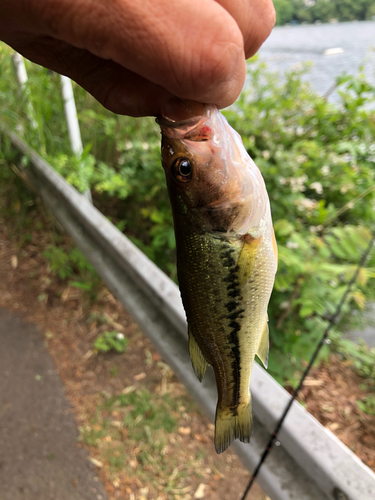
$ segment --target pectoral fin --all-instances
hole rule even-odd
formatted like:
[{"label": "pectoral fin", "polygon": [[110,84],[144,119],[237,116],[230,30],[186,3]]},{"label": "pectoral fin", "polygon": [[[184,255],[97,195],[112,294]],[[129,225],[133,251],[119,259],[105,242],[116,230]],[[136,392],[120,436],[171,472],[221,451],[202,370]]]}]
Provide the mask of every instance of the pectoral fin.
[{"label": "pectoral fin", "polygon": [[256,354],[261,361],[264,367],[267,369],[268,364],[269,342],[269,337],[268,318],[267,318],[264,325],[263,330],[258,348],[257,352]]},{"label": "pectoral fin", "polygon": [[208,364],[201,351],[191,331],[189,326],[189,352],[193,367],[199,381],[201,382],[206,371]]},{"label": "pectoral fin", "polygon": [[237,263],[239,267],[239,271],[238,275],[241,287],[243,287],[248,281],[254,269],[257,254],[259,245],[262,239],[262,236],[256,239],[247,234],[243,238],[243,245]]}]

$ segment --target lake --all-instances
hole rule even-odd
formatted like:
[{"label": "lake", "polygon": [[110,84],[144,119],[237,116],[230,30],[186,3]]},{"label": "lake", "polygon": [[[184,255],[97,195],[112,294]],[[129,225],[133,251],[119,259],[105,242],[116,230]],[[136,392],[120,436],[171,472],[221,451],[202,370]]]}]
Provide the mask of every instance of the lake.
[{"label": "lake", "polygon": [[[362,21],[331,24],[287,26],[276,27],[259,52],[260,60],[265,61],[270,69],[282,72],[306,61],[310,61],[314,64],[310,71],[305,77],[319,93],[323,94],[327,92],[334,83],[336,77],[342,74],[356,74],[363,63],[365,73],[369,80],[375,84],[375,21]],[[327,50],[334,53],[327,54]],[[330,49],[341,49],[335,51]]]}]

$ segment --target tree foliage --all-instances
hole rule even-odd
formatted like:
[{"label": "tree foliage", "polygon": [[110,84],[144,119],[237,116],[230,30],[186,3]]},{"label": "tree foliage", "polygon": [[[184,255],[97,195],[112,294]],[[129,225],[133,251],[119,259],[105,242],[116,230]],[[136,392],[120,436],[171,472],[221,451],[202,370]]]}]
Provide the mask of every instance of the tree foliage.
[{"label": "tree foliage", "polygon": [[282,25],[290,23],[313,23],[317,21],[328,22],[332,19],[340,21],[367,20],[372,19],[375,14],[375,6],[373,0],[273,0],[277,16],[277,25]]}]

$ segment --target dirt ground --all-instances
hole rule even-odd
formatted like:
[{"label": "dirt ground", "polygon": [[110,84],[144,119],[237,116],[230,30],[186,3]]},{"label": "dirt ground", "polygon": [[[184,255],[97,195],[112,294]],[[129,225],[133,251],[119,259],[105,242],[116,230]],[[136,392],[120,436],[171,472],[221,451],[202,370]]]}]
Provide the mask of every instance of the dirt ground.
[{"label": "dirt ground", "polygon": [[300,396],[300,401],[305,404],[307,410],[328,429],[334,433],[347,446],[370,468],[375,472],[375,416],[365,414],[359,409],[357,401],[365,397],[368,393],[364,386],[364,379],[357,375],[348,363],[341,360],[338,356],[332,355],[329,363],[311,371],[311,375],[306,381]]},{"label": "dirt ground", "polygon": [[[65,235],[51,241],[52,222],[48,217],[42,220],[40,214],[33,213],[26,237],[20,238],[13,227],[0,217],[0,307],[22,314],[24,321],[35,323],[43,333],[45,345],[53,359],[64,385],[66,395],[72,406],[80,434],[80,445],[87,450],[110,499],[158,500],[203,498],[209,500],[240,499],[250,475],[242,466],[237,456],[229,451],[219,457],[213,450],[213,427],[189,397],[184,388],[128,315],[102,284],[95,293],[73,286],[71,280],[58,278],[43,254],[52,243],[69,250],[71,243]],[[366,415],[358,409],[357,401],[366,395],[362,382],[348,364],[333,355],[329,364],[313,371],[302,392],[301,399],[309,411],[342,440],[370,467],[375,471],[375,417]],[[129,345],[125,353],[99,353],[92,344],[98,336],[109,330],[121,333],[128,339]],[[268,497],[256,486],[248,497],[252,500],[264,500]],[[162,413],[162,421],[157,420]]]}]

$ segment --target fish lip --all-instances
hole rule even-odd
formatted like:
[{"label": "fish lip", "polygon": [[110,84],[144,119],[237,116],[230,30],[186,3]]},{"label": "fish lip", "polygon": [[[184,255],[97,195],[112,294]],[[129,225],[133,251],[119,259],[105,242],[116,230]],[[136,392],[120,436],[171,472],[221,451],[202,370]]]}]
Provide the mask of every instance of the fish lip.
[{"label": "fish lip", "polygon": [[208,117],[211,107],[211,105],[204,104],[197,106],[191,107],[187,106],[185,111],[189,110],[190,117],[183,120],[174,120],[163,114],[162,111],[161,115],[156,117],[156,123],[162,126],[174,128],[189,126],[194,126],[200,122],[203,118]]},{"label": "fish lip", "polygon": [[201,116],[197,116],[180,121],[176,121],[168,118],[164,116],[160,116],[156,117],[156,122],[159,126],[163,127],[174,128],[178,128],[186,126],[193,126],[198,124],[199,122],[203,117],[203,115],[199,115]]}]

